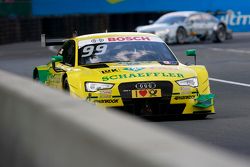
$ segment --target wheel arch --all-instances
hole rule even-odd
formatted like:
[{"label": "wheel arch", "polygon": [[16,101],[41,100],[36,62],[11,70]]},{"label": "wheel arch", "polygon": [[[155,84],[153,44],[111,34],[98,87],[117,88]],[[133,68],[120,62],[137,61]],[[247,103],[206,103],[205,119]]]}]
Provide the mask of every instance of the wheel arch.
[{"label": "wheel arch", "polygon": [[48,67],[45,65],[43,66],[38,66],[34,68],[33,73],[33,79],[37,79],[36,78],[38,74],[38,79],[41,83],[45,83],[47,81],[49,73]]},{"label": "wheel arch", "polygon": [[226,31],[227,29],[227,27],[225,23],[223,22],[219,22],[218,24],[218,28],[220,24],[221,25],[225,28]]},{"label": "wheel arch", "polygon": [[187,33],[187,30],[183,25],[179,25],[176,29],[175,33],[177,34],[177,33],[179,29],[184,29]]}]

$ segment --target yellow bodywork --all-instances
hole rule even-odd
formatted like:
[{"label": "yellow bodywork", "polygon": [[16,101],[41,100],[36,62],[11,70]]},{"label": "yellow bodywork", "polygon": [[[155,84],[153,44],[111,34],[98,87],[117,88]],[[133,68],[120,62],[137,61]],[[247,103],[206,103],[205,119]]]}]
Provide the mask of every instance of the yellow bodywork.
[{"label": "yellow bodywork", "polygon": [[[176,65],[164,65],[156,61],[131,63],[130,62],[120,63],[121,62],[113,63],[105,63],[108,67],[96,68],[88,68],[88,66],[78,66],[78,45],[79,41],[97,39],[108,37],[133,36],[155,36],[151,34],[139,33],[105,33],[101,34],[95,34],[76,37],[71,39],[75,41],[76,45],[75,50],[75,67],[68,66],[59,62],[56,63],[56,67],[64,71],[55,72],[52,67],[51,63],[41,66],[35,67],[40,76],[43,75],[43,78],[39,80],[50,87],[61,89],[63,88],[63,79],[67,77],[69,85],[70,95],[104,107],[120,107],[124,106],[123,98],[119,90],[119,85],[122,83],[147,82],[156,82],[167,81],[172,84],[172,91],[166,95],[169,99],[169,106],[174,105],[183,104],[184,108],[181,114],[187,114],[200,113],[211,114],[215,113],[214,106],[213,104],[206,108],[196,107],[198,96],[211,94],[210,90],[207,70],[204,66],[198,65],[187,66],[180,63]],[[131,93],[131,100],[140,99],[154,99],[160,98],[164,93],[162,90],[156,89],[154,90],[125,90]],[[85,82],[90,82],[111,83],[115,85],[110,89],[101,90],[94,92],[87,92],[85,88]],[[183,86],[179,86],[176,81],[196,77],[198,78],[198,87]]]}]

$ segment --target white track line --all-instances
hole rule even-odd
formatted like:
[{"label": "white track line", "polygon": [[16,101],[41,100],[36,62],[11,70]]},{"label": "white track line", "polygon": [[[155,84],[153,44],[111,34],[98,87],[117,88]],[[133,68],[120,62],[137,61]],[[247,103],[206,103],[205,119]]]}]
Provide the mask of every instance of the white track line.
[{"label": "white track line", "polygon": [[209,78],[210,81],[213,81],[225,83],[235,85],[247,87],[250,87],[250,84],[248,84],[237,82],[230,81],[224,80],[213,78]]},{"label": "white track line", "polygon": [[246,50],[241,50],[233,49],[229,49],[215,48],[210,48],[211,50],[216,51],[221,51],[226,52],[224,51],[228,52],[239,53],[246,54],[250,54],[250,51]]}]

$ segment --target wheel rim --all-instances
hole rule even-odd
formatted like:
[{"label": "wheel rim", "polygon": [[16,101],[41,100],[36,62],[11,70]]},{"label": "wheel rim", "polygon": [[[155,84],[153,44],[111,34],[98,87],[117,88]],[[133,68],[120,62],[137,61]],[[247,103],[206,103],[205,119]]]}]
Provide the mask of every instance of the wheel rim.
[{"label": "wheel rim", "polygon": [[219,29],[217,36],[218,34],[218,38],[220,41],[224,41],[226,37],[226,33],[224,27],[222,26],[220,26]]}]

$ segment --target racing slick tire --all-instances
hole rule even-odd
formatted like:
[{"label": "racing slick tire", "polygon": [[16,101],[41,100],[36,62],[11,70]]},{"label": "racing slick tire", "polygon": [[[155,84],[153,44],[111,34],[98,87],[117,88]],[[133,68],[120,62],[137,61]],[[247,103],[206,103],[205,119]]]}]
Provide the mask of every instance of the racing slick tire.
[{"label": "racing slick tire", "polygon": [[216,43],[220,42],[224,42],[226,39],[226,28],[223,24],[219,24],[218,26],[218,30],[214,32],[214,37],[213,42],[218,42]]},{"label": "racing slick tire", "polygon": [[63,90],[67,92],[71,91],[70,90],[68,82],[67,76],[66,76],[63,81]]},{"label": "racing slick tire", "polygon": [[183,27],[179,27],[177,30],[176,35],[176,39],[177,43],[182,44],[184,44],[186,40],[187,36],[187,32],[186,31]]}]

